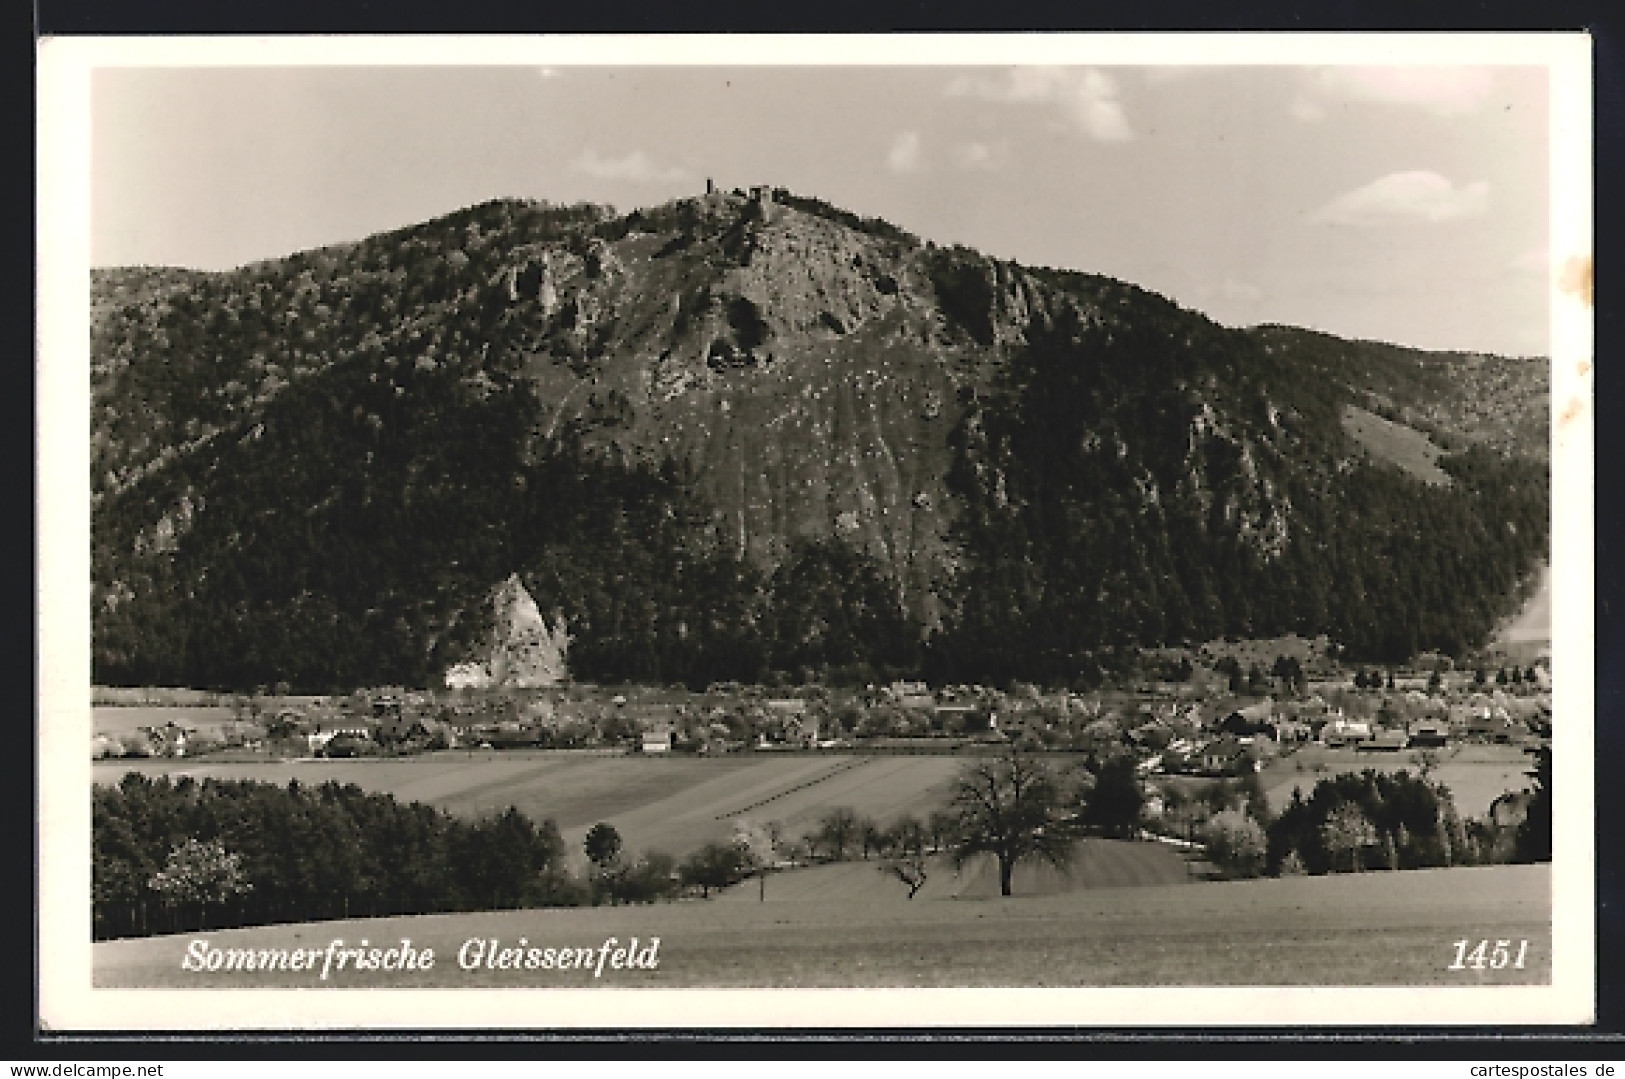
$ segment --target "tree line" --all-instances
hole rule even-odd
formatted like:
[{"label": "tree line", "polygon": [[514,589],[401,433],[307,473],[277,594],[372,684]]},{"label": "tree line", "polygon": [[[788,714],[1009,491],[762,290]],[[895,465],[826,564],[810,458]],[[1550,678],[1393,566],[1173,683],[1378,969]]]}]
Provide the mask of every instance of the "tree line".
[{"label": "tree line", "polygon": [[467,822],[423,804],[402,804],[389,795],[366,793],[354,784],[278,785],[242,780],[148,778],[131,772],[116,786],[97,785],[92,794],[92,917],[95,938],[313,920],[517,908],[551,904],[570,898],[562,838],[552,821],[537,824],[515,810]]}]

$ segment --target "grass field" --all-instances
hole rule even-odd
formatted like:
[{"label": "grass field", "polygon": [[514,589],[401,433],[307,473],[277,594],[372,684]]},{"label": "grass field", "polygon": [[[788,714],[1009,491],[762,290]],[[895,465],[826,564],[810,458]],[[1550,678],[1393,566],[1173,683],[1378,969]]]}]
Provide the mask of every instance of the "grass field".
[{"label": "grass field", "polygon": [[573,852],[592,823],[606,820],[620,831],[627,851],[657,850],[680,856],[711,841],[730,838],[736,818],[780,822],[790,837],[811,830],[818,818],[831,807],[844,806],[886,822],[907,811],[922,816],[947,796],[947,787],[962,762],[949,757],[816,754],[746,754],[711,758],[634,756],[536,752],[452,752],[410,758],[231,763],[166,760],[97,762],[92,773],[98,782],[114,782],[126,772],[252,779],[284,785],[291,779],[313,784],[334,780],[470,816],[516,807],[535,820],[554,819]]},{"label": "grass field", "polygon": [[[822,897],[761,903],[715,900],[643,906],[449,915],[265,927],[208,934],[215,948],[325,948],[331,940],[389,946],[405,938],[436,955],[433,969],[404,973],[333,971],[325,983],[313,972],[182,972],[189,936],[103,942],[94,945],[93,984],[98,987],[239,988],[298,987],[781,987],[1449,985],[1550,982],[1551,966],[1550,872],[1547,866],[1497,866],[1087,891],[1058,896],[1004,899],[832,902]],[[505,946],[597,948],[608,938],[660,939],[657,968],[649,971],[535,970],[463,970],[455,957],[470,938],[497,938]],[[1448,971],[1456,940],[1466,937],[1530,941],[1524,970]]]},{"label": "grass field", "polygon": [[[1191,883],[1197,879],[1183,856],[1169,846],[1152,842],[1134,842],[1089,838],[1076,844],[1073,861],[1062,870],[1041,862],[1018,864],[1013,876],[1013,889],[1017,896],[1052,896],[1108,888],[1164,887]],[[884,870],[883,860],[861,860],[797,869],[770,875],[763,891],[753,879],[716,895],[719,900],[756,902],[762,897],[771,902],[819,901],[846,904],[909,902],[906,886]],[[935,855],[928,859],[928,880],[911,902],[941,899],[991,899],[999,896],[996,860],[983,855],[956,870],[947,856]]]},{"label": "grass field", "polygon": [[[1532,785],[1527,773],[1533,760],[1518,747],[1490,745],[1460,745],[1444,751],[1442,762],[1434,771],[1431,778],[1449,788],[1458,812],[1465,817],[1482,817],[1493,800],[1508,790],[1526,789]],[[1421,774],[1414,753],[1361,753],[1347,747],[1335,748],[1307,746],[1267,767],[1261,775],[1273,811],[1278,812],[1289,802],[1295,786],[1308,798],[1318,781],[1345,772],[1358,772],[1368,769],[1388,773],[1408,770],[1414,777]]]},{"label": "grass field", "polygon": [[1350,406],[1345,409],[1342,421],[1344,429],[1374,457],[1393,464],[1428,483],[1439,486],[1451,486],[1451,476],[1435,463],[1443,451],[1431,442],[1426,435],[1410,427],[1384,419],[1362,408]]},{"label": "grass field", "polygon": [[170,721],[189,729],[204,729],[217,728],[233,721],[233,708],[213,706],[97,706],[92,709],[92,730],[94,734],[116,735],[132,732],[142,727],[155,726],[161,727]]}]

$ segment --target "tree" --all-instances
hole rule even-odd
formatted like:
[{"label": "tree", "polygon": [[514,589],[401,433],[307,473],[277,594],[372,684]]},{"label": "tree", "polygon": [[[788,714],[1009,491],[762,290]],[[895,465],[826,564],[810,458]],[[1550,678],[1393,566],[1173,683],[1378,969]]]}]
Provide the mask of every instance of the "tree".
[{"label": "tree", "polygon": [[890,844],[890,834],[872,818],[862,817],[859,824],[859,835],[864,860],[868,860],[872,853],[885,853]]},{"label": "tree", "polygon": [[1526,815],[1517,832],[1515,847],[1515,859],[1521,862],[1542,862],[1551,860],[1553,843],[1551,790],[1553,765],[1550,746],[1543,746],[1537,751],[1536,766],[1530,774],[1534,781],[1533,796],[1527,807]]},{"label": "tree", "polygon": [[1349,870],[1356,873],[1359,869],[1362,852],[1377,841],[1376,830],[1359,805],[1352,802],[1343,802],[1328,816],[1321,829],[1321,833],[1324,844],[1333,857],[1334,866],[1340,853],[1346,854]]},{"label": "tree", "polygon": [[851,808],[841,807],[832,810],[823,817],[814,839],[816,844],[824,849],[826,856],[837,861],[844,860],[847,851],[861,835],[862,823],[856,813]]},{"label": "tree", "polygon": [[700,887],[703,898],[708,898],[710,890],[725,888],[745,878],[751,869],[748,853],[739,844],[725,844],[712,842],[687,857],[678,867],[679,879],[686,885]]},{"label": "tree", "polygon": [[929,834],[932,848],[938,851],[946,850],[953,845],[959,831],[959,817],[950,810],[934,810],[929,814],[925,826]]},{"label": "tree", "polygon": [[1143,795],[1136,773],[1134,757],[1123,755],[1112,758],[1101,765],[1084,806],[1083,818],[1086,823],[1110,835],[1132,835],[1139,822],[1143,804]]},{"label": "tree", "polygon": [[759,885],[759,901],[765,901],[765,886],[766,876],[780,860],[781,827],[774,821],[761,826],[742,818],[735,821],[734,844],[741,852],[747,867],[755,872]]},{"label": "tree", "polygon": [[1203,838],[1210,860],[1233,875],[1244,877],[1256,876],[1263,870],[1266,853],[1266,837],[1257,820],[1237,810],[1225,810],[1212,818],[1203,829]]},{"label": "tree", "polygon": [[914,816],[906,815],[894,822],[890,832],[890,845],[901,855],[923,855],[930,838],[927,826]]},{"label": "tree", "polygon": [[587,832],[583,845],[586,856],[601,871],[607,871],[619,856],[622,845],[622,839],[617,829],[605,822],[598,822]]},{"label": "tree", "polygon": [[147,885],[174,906],[196,906],[199,911],[199,930],[205,927],[208,910],[252,891],[252,885],[242,867],[240,855],[228,851],[219,841],[203,842],[191,836],[170,850],[164,868],[153,875]]},{"label": "tree", "polygon": [[646,853],[613,877],[609,883],[610,894],[616,901],[631,902],[651,902],[669,897],[675,892],[677,877],[673,859],[663,852],[654,851]]},{"label": "tree", "polygon": [[1072,854],[1072,836],[1063,816],[1061,794],[1056,780],[1046,767],[1014,750],[1004,756],[969,764],[957,779],[951,803],[957,817],[957,837],[954,849],[955,865],[962,865],[977,853],[991,853],[997,860],[1001,895],[1010,896],[1013,868],[1021,861],[1038,858],[1060,867],[1066,864]]}]

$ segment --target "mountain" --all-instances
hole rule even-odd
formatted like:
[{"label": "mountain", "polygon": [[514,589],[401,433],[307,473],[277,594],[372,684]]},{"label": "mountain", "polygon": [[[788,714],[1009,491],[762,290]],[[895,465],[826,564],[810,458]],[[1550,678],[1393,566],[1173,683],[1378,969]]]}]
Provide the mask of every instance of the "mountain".
[{"label": "mountain", "polygon": [[499,200],[393,232],[216,274],[159,268],[95,271],[92,281],[93,528],[97,679],[229,685],[431,681],[484,640],[479,604],[510,574],[569,622],[576,675],[667,680],[927,667],[935,677],[1071,677],[1127,647],[1230,633],[1330,632],[1360,655],[1467,649],[1483,639],[1546,548],[1545,361],[1423,352],[1281,327],[1230,330],[1147,291],[1102,276],[1017,265],[933,243],[807,197],[765,188],[700,196],[621,216],[606,208]]}]

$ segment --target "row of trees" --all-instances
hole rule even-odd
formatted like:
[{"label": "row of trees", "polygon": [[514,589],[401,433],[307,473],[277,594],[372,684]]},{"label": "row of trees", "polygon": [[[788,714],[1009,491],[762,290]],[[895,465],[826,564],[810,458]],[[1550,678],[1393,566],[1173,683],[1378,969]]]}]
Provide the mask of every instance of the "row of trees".
[{"label": "row of trees", "polygon": [[389,795],[366,793],[353,784],[273,785],[249,781],[148,778],[131,772],[116,786],[96,786],[92,796],[92,901],[94,932],[98,938],[290,921],[515,908],[572,901],[562,840],[551,820],[538,825],[515,810],[469,822],[422,804],[401,804]]}]

